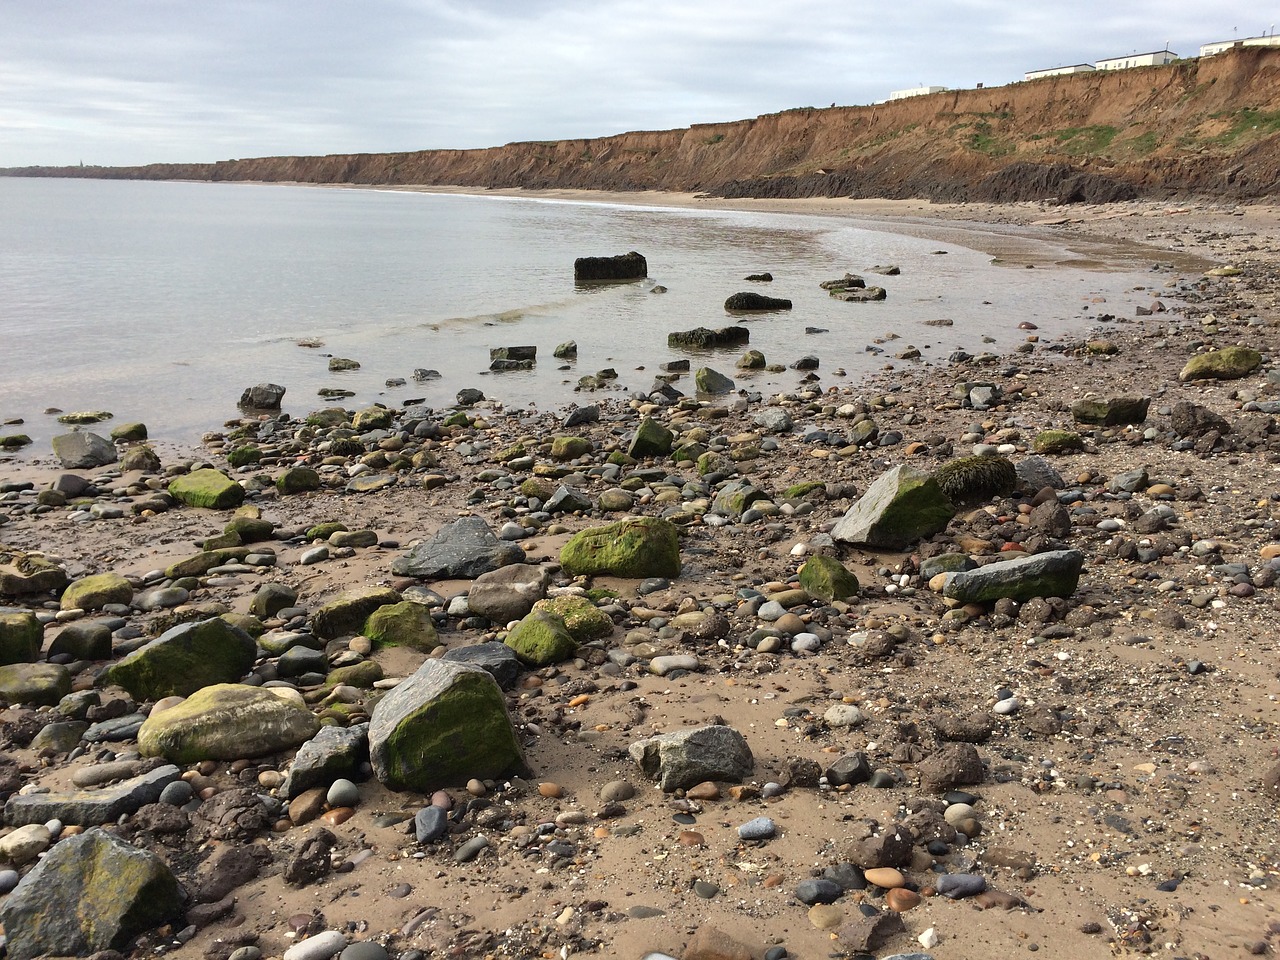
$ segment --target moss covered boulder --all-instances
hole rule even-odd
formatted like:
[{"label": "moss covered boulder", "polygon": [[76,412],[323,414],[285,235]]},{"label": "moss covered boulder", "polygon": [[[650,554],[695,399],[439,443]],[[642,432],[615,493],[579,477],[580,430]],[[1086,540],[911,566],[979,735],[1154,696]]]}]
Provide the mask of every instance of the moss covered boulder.
[{"label": "moss covered boulder", "polygon": [[110,432],[110,440],[121,442],[141,442],[148,440],[148,429],[144,423],[137,422],[117,424]]},{"label": "moss covered boulder", "polygon": [[577,648],[577,643],[561,618],[545,610],[538,610],[530,613],[512,628],[505,640],[506,645],[514,651],[523,664],[533,667],[542,667],[561,662],[573,656]]},{"label": "moss covered boulder", "polygon": [[316,636],[326,639],[333,639],[346,635],[354,635],[364,629],[367,620],[380,607],[400,603],[403,598],[400,593],[390,588],[370,588],[346,593],[317,610],[312,617],[311,624]]},{"label": "moss covered boulder", "polygon": [[214,509],[233,509],[244,501],[245,489],[220,471],[210,468],[204,468],[175,478],[169,482],[168,492],[179,501],[190,506]]},{"label": "moss covered boulder", "polygon": [[241,515],[233,517],[224,528],[224,533],[237,535],[242,543],[254,543],[268,540],[273,538],[275,523],[259,517]]},{"label": "moss covered boulder", "polygon": [[109,604],[128,604],[133,596],[133,589],[128,580],[117,574],[108,572],[82,578],[69,585],[64,592],[60,602],[61,609],[98,610]]},{"label": "moss covered boulder", "polygon": [[562,620],[570,635],[580,644],[609,635],[613,629],[613,622],[609,615],[600,609],[587,597],[566,595],[537,601],[534,606],[533,611],[545,611],[554,615]]},{"label": "moss covered boulder", "polygon": [[1078,423],[1097,426],[1116,426],[1130,424],[1140,424],[1146,421],[1150,403],[1150,397],[1113,397],[1105,399],[1095,398],[1084,398],[1073,403],[1071,409],[1073,420]]},{"label": "moss covered boulder", "polygon": [[1013,463],[1003,456],[985,455],[959,458],[943,465],[934,472],[933,478],[950,500],[956,504],[969,504],[989,499],[994,496],[1007,496],[1016,488],[1018,481],[1017,471]]},{"label": "moss covered boulder", "polygon": [[873,482],[866,492],[835,525],[830,534],[834,540],[893,550],[904,549],[923,538],[931,536],[943,530],[955,514],[955,507],[931,475],[907,465],[901,465],[885,472]]},{"label": "moss covered boulder", "polygon": [[860,591],[860,584],[856,576],[836,559],[822,555],[816,555],[807,560],[799,572],[799,581],[802,587],[810,596],[828,602],[856,597]]},{"label": "moss covered boulder", "polygon": [[377,779],[391,789],[428,793],[442,787],[462,784],[472,778],[484,779],[525,770],[524,757],[514,731],[502,691],[491,675],[478,666],[430,658],[412,675],[389,692],[375,705],[369,727],[370,758]]},{"label": "moss covered boulder", "polygon": [[150,713],[137,735],[139,750],[144,756],[163,757],[176,764],[185,765],[208,759],[229,760],[264,756],[295,748],[315,735],[320,726],[319,720],[301,703],[263,688],[238,684],[214,684],[201,689],[174,706]]},{"label": "moss covered boulder", "polygon": [[17,663],[0,667],[0,700],[13,704],[28,704],[40,706],[55,706],[71,689],[71,677],[66,667],[59,664],[39,663]]},{"label": "moss covered boulder", "polygon": [[1062,430],[1045,430],[1037,434],[1033,442],[1033,448],[1037,454],[1056,454],[1083,450],[1083,438],[1077,432]]},{"label": "moss covered boulder", "polygon": [[1260,367],[1262,360],[1261,352],[1251,348],[1242,346],[1233,346],[1191,357],[1179,374],[1179,380],[1184,382],[1203,379],[1226,380],[1240,379],[1253,373]]},{"label": "moss covered boulder", "polygon": [[276,487],[280,493],[288,495],[318,490],[321,486],[321,479],[318,472],[309,467],[299,466],[284,470],[276,481]]},{"label": "moss covered boulder", "polygon": [[43,639],[43,627],[31,611],[19,611],[17,612],[0,612],[0,665],[34,662],[38,659]]},{"label": "moss covered boulder", "polygon": [[674,439],[674,434],[651,417],[646,417],[640,423],[627,451],[628,455],[637,459],[665,457],[670,454]]},{"label": "moss covered boulder", "polygon": [[430,611],[425,605],[411,601],[401,601],[380,606],[366,619],[363,634],[376,646],[401,646],[426,652],[441,645]]},{"label": "moss covered boulder", "polygon": [[590,453],[593,446],[590,440],[584,437],[572,436],[558,436],[553,439],[550,453],[553,459],[561,461],[572,460]]},{"label": "moss covered boulder", "polygon": [[201,621],[179,624],[117,662],[101,674],[100,684],[121,686],[137,700],[158,700],[168,696],[188,696],[206,686],[237,681],[251,669],[257,657],[257,645],[250,635],[219,617]]},{"label": "moss covered boulder", "polygon": [[666,519],[639,516],[601,527],[589,528],[573,536],[562,548],[560,558],[563,569],[571,575],[600,575],[639,579],[651,577],[674,577],[679,575],[681,565],[677,527]]}]

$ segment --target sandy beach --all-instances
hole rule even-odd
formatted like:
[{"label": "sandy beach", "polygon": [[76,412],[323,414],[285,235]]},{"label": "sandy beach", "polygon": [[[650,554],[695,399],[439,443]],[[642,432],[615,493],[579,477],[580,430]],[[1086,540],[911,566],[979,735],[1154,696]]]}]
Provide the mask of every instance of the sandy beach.
[{"label": "sandy beach", "polygon": [[[978,249],[1014,264],[1123,261],[1152,265],[1144,315],[1100,317],[1098,328],[1054,343],[1036,336],[1001,358],[972,343],[965,361],[930,368],[886,354],[888,369],[864,384],[831,388],[797,370],[794,389],[753,399],[738,392],[697,400],[688,375],[672,384],[688,398],[670,405],[601,391],[599,420],[564,428],[564,411],[530,414],[485,401],[421,428],[407,407],[354,452],[331,453],[327,433],[257,417],[211,429],[202,450],[160,449],[161,470],[64,469],[46,453],[0,458],[0,542],[7,551],[42,552],[72,579],[113,571],[136,589],[126,611],[65,613],[54,595],[0,598],[9,608],[34,610],[44,624],[41,659],[68,625],[108,621],[115,651],[110,660],[71,659],[74,690],[91,690],[130,630],[149,636],[178,621],[248,611],[262,583],[283,583],[297,592],[296,618],[259,618],[267,634],[310,629],[316,611],[346,591],[386,586],[431,608],[443,646],[434,653],[370,646],[355,630],[321,644],[330,666],[372,659],[387,679],[407,677],[429,656],[506,635],[506,626],[450,612],[471,581],[396,576],[392,561],[461,515],[525,527],[516,542],[557,588],[597,588],[610,630],[558,664],[523,670],[505,700],[532,774],[449,788],[457,812],[442,843],[415,843],[412,819],[431,797],[387,788],[361,766],[355,803],[295,809],[279,791],[293,752],[184,765],[199,794],[175,819],[144,806],[106,828],[158,855],[191,893],[226,849],[256,865],[238,885],[120,947],[124,956],[281,957],[311,936],[376,942],[392,957],[815,958],[923,953],[941,960],[994,956],[1215,958],[1273,952],[1277,942],[1277,645],[1278,467],[1280,208],[1199,201],[1058,207],[866,201],[721,201],[684,193],[508,192],[543,199],[780,212],[850,218]],[[944,530],[904,549],[881,550],[823,539],[880,474],[904,463],[928,472],[981,446],[1020,463],[1046,430],[1077,433],[1080,445],[1042,454],[1062,479],[1051,496],[1032,488],[966,504]],[[208,463],[247,487],[246,506],[273,524],[270,564],[199,574],[178,605],[143,611],[136,596],[179,579],[160,573],[224,531],[230,511],[148,505],[174,476]],[[957,552],[979,563],[1060,549],[1080,550],[1085,568],[1071,597],[951,606],[920,572],[928,560]],[[637,578],[568,576],[559,561],[572,534],[625,516],[678,514],[682,572],[648,593]],[[36,737],[58,711],[14,702],[0,716],[9,795],[71,790],[77,771],[110,761],[149,766],[131,739],[42,748]],[[636,740],[710,724],[730,726],[747,740],[755,765],[744,781],[664,793],[628,754]],[[761,490],[755,516],[719,512],[691,462],[623,457],[644,415],[720,456],[727,477]],[[953,787],[974,796],[958,836],[940,792],[921,785],[924,761],[958,743],[977,749],[982,773]],[[264,825],[211,837],[193,830],[201,800],[244,787],[278,801]],[[896,863],[905,894],[848,879],[869,869],[865,841],[905,824],[922,828]],[[799,567],[816,553],[836,556],[861,583],[858,596],[825,601],[797,593]],[[1261,366],[1239,379],[1179,379],[1191,356],[1237,344],[1261,352]],[[1141,422],[1094,425],[1074,420],[1072,406],[1084,398],[1151,398]],[[285,869],[319,827],[333,835],[326,868],[304,884],[286,882]],[[306,530],[332,520],[373,535],[313,562]],[[859,751],[882,779],[843,787],[804,776]],[[565,485],[588,503],[542,518],[528,491]],[[319,490],[282,495],[272,481],[298,463],[321,470]],[[846,880],[831,902],[802,903],[797,887],[822,877]],[[952,898],[939,892],[944,875],[982,876],[985,892]],[[95,492],[37,499],[67,472],[87,478]],[[347,723],[363,722],[387,683],[352,694]],[[565,435],[589,441],[579,457],[555,460],[551,441]],[[107,686],[117,717],[155,707]],[[742,839],[739,828],[763,816],[775,825],[769,839]],[[258,462],[231,469],[226,454],[246,444],[260,450]],[[358,474],[390,477],[383,490],[348,492]],[[760,616],[763,604],[780,597],[789,631]],[[870,913],[887,918],[874,945],[858,940]],[[651,667],[660,656],[692,658],[664,676]],[[254,671],[280,680],[275,656],[262,655]],[[601,507],[604,492],[629,494],[625,510]],[[472,860],[455,854],[479,835],[488,843]],[[66,828],[41,851],[46,859],[78,830]],[[761,424],[767,411],[786,413],[786,430]],[[989,385],[992,401],[975,410],[972,389]],[[726,369],[749,394],[751,373]],[[24,877],[40,860],[10,863]],[[635,791],[615,801],[617,780]]]}]

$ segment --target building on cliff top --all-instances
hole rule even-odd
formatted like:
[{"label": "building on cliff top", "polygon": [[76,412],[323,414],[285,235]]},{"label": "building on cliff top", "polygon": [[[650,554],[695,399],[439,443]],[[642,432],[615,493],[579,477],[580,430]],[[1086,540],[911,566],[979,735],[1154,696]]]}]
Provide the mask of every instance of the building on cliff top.
[{"label": "building on cliff top", "polygon": [[1109,58],[1096,61],[1096,70],[1118,70],[1139,67],[1163,65],[1171,63],[1178,59],[1178,55],[1166,49],[1160,51]]},{"label": "building on cliff top", "polygon": [[949,88],[942,86],[920,86],[919,87],[895,91],[891,91],[887,99],[891,101],[935,93],[944,92]]},{"label": "building on cliff top", "polygon": [[1031,80],[1050,76],[1092,72],[1096,69],[1093,64],[1083,63],[1079,64],[1029,71],[1024,74],[1024,80]]},{"label": "building on cliff top", "polygon": [[1251,46],[1280,46],[1280,38],[1273,33],[1268,35],[1208,43],[1200,46],[1199,57],[1206,57],[1214,55],[1236,47]]}]

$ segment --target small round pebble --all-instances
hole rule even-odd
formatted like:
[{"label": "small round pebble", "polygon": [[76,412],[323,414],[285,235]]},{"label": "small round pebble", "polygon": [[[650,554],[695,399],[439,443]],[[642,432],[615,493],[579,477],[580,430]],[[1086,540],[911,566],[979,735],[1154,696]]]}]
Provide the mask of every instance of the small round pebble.
[{"label": "small round pebble", "polygon": [[181,806],[187,803],[193,797],[193,788],[189,782],[182,780],[175,780],[164,787],[159,798],[160,802],[177,806]]},{"label": "small round pebble", "polygon": [[347,946],[340,955],[340,960],[389,960],[389,953],[382,945],[372,941],[361,941]]},{"label": "small round pebble", "polygon": [[776,834],[776,823],[769,817],[757,817],[741,825],[738,829],[739,838],[746,840],[763,840],[771,838]]},{"label": "small round pebble", "polygon": [[251,945],[239,947],[231,953],[228,960],[260,960],[262,954],[260,948]]},{"label": "small round pebble", "polygon": [[344,778],[338,778],[330,787],[326,795],[326,800],[331,807],[351,807],[357,805],[360,799],[359,788],[351,781]]},{"label": "small round pebble", "polygon": [[312,937],[297,943],[284,952],[282,960],[328,960],[344,949],[347,945],[347,939],[341,932],[332,930],[320,933]]},{"label": "small round pebble", "polygon": [[19,874],[16,870],[10,869],[0,870],[0,895],[4,895],[14,889],[18,883],[20,878]]}]

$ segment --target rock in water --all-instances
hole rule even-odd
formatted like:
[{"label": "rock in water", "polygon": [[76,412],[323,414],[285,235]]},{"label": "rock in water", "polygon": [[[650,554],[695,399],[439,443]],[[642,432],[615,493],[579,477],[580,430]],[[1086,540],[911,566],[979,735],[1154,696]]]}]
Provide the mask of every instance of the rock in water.
[{"label": "rock in water", "polygon": [[789,310],[793,307],[792,300],[772,297],[750,291],[737,293],[727,298],[724,304],[724,309],[728,311],[743,312]]},{"label": "rock in water", "polygon": [[598,575],[640,579],[651,577],[676,577],[680,573],[679,536],[676,526],[665,519],[649,517],[636,517],[602,527],[588,528],[573,536],[562,549],[560,559],[565,572],[574,575]]},{"label": "rock in water", "polygon": [[197,470],[175,478],[169,483],[168,492],[178,500],[190,506],[217,509],[231,509],[243,503],[245,495],[245,489],[218,470],[209,468]]},{"label": "rock in water", "polygon": [[123,949],[135,935],[181,916],[183,895],[176,879],[161,859],[101,830],[95,829],[58,842],[0,905],[0,920],[7,934],[6,952],[10,960],[26,960],[43,955],[80,956],[108,949]]},{"label": "rock in water", "polygon": [[404,556],[393,561],[392,570],[396,575],[430,579],[472,579],[503,566],[524,561],[525,553],[518,545],[498,539],[484,520],[479,517],[465,517],[441,527],[433,537],[415,546]]},{"label": "rock in water", "polygon": [[624,255],[601,257],[583,257],[575,259],[574,268],[575,283],[615,282],[639,280],[647,277],[647,262],[644,256],[634,250]]},{"label": "rock in water", "polygon": [[492,675],[477,666],[442,660],[427,660],[422,667],[382,698],[374,708],[369,727],[370,757],[377,779],[391,789],[428,793],[440,787],[463,783],[472,778],[487,779],[524,765],[524,757],[511,724],[503,695]]},{"label": "rock in water", "polygon": [[943,588],[943,596],[961,603],[987,602],[1002,598],[1024,601],[1036,597],[1070,597],[1077,587],[1085,556],[1079,550],[1060,550],[988,564],[973,570],[950,574]]},{"label": "rock in water", "polygon": [[56,436],[52,439],[53,451],[65,469],[90,469],[118,461],[115,445],[109,440],[93,433],[82,431],[77,431],[72,433]]},{"label": "rock in water", "polygon": [[268,755],[296,747],[313,737],[319,729],[319,721],[306,707],[261,688],[236,684],[216,684],[200,689],[183,702],[164,710],[152,711],[138,733],[139,751],[146,756],[162,756],[177,764],[191,764],[205,759],[230,760]]},{"label": "rock in water", "polygon": [[1011,493],[1017,485],[1018,475],[1012,462],[1001,456],[971,456],[950,461],[934,471],[933,478],[948,498],[955,504],[968,504]]},{"label": "rock in water", "polygon": [[739,782],[754,769],[754,758],[744,738],[735,730],[725,725],[709,725],[696,729],[660,735],[632,743],[628,751],[647,776],[656,779],[663,790],[668,792],[693,786],[706,780]]},{"label": "rock in water", "polygon": [[239,401],[240,407],[262,410],[276,410],[280,409],[282,399],[286,391],[286,387],[273,383],[260,383],[244,390]]},{"label": "rock in water", "polygon": [[251,669],[257,657],[257,643],[245,632],[220,618],[178,625],[125,657],[103,672],[102,682],[123,687],[138,701],[157,700],[169,696],[187,696],[206,686],[237,681]]},{"label": "rock in water", "polygon": [[955,507],[931,476],[907,465],[900,465],[882,474],[836,524],[830,533],[834,540],[890,549],[903,549],[944,529],[954,515]]},{"label": "rock in water", "polygon": [[730,378],[709,367],[701,367],[695,373],[695,383],[699,392],[716,395],[731,393],[734,388],[734,381]]},{"label": "rock in water", "polygon": [[719,347],[741,345],[749,342],[750,332],[746,326],[728,326],[720,328],[699,327],[686,331],[676,331],[669,333],[667,341],[669,349],[707,349]]}]

